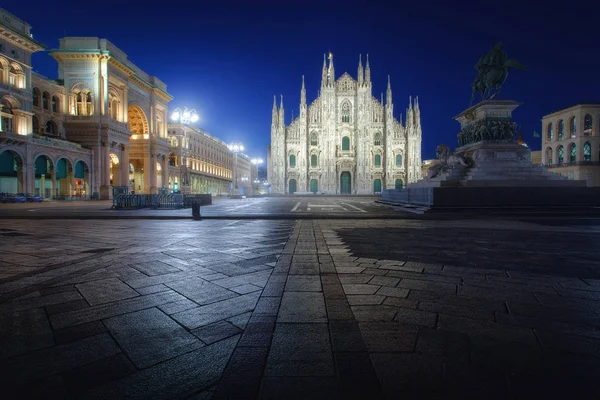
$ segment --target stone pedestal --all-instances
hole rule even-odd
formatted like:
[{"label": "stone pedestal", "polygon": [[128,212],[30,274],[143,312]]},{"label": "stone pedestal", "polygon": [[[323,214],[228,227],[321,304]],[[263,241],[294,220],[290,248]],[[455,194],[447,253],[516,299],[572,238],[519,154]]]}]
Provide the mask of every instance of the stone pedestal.
[{"label": "stone pedestal", "polygon": [[390,202],[431,207],[468,208],[487,207],[581,207],[600,206],[600,188],[588,188],[585,181],[576,181],[550,172],[545,168],[532,164],[530,149],[514,141],[516,127],[512,120],[512,112],[520,103],[508,100],[486,100],[466,110],[455,118],[461,125],[461,131],[457,136],[459,145],[454,154],[441,154],[439,173],[433,177],[426,178],[409,185],[405,191],[384,191],[382,198]]}]

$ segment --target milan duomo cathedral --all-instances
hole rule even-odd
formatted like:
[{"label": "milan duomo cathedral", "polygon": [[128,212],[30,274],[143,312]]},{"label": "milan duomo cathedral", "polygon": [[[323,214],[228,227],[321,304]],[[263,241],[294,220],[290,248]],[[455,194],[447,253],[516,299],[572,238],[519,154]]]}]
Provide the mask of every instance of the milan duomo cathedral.
[{"label": "milan duomo cathedral", "polygon": [[418,98],[409,101],[404,125],[393,116],[392,92],[389,77],[385,105],[372,95],[371,74],[368,57],[364,69],[359,56],[358,79],[354,80],[347,72],[336,80],[332,55],[330,52],[328,65],[324,56],[321,86],[318,97],[308,106],[306,100],[306,90],[303,76],[300,100],[300,114],[286,126],[282,97],[279,109],[274,101],[272,113],[271,142],[268,153],[268,179],[271,186],[271,193],[278,194],[306,193],[345,194],[371,194],[380,192],[384,189],[398,189],[421,178],[421,144],[422,136]]}]

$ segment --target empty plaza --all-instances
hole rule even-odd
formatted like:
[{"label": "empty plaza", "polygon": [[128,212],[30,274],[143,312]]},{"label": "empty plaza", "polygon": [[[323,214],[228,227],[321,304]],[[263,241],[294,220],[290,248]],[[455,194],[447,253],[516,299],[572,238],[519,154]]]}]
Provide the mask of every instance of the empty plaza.
[{"label": "empty plaza", "polygon": [[[430,398],[525,398],[560,395],[590,399],[598,396],[600,271],[597,244],[600,239],[600,222],[595,218],[514,216],[503,218],[402,219],[403,212],[373,202],[372,198],[298,197],[218,201],[202,209],[205,215],[231,213],[231,218],[191,220],[188,210],[149,210],[123,211],[127,218],[106,220],[62,219],[37,220],[20,218],[15,206],[2,206],[0,269],[0,317],[2,389],[11,398],[187,398],[191,399],[282,398],[396,398],[403,396]],[[81,215],[120,213],[91,201],[80,208]],[[61,205],[22,206],[22,213],[60,212]],[[272,219],[250,218],[253,213],[280,216]],[[150,219],[161,212],[165,220]],[[18,217],[8,219],[7,210]],[[346,219],[334,219],[337,212]]]}]

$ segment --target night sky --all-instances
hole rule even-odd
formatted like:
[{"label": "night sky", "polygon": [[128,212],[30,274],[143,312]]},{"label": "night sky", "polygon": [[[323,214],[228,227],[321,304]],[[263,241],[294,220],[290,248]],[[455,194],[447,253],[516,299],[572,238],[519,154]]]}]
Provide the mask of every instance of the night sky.
[{"label": "night sky", "polygon": [[[509,58],[515,58],[528,67],[529,72],[511,71],[500,96],[525,103],[514,112],[515,121],[521,126],[526,141],[535,150],[540,148],[540,138],[532,138],[533,129],[541,132],[541,116],[582,101],[600,101],[598,6],[586,6],[583,2],[571,1],[551,9],[550,3],[538,1],[461,2],[420,0],[408,2],[352,1],[201,1],[185,2],[91,1],[35,2],[12,2],[2,6],[31,25],[34,38],[52,49],[58,47],[58,38],[65,36],[94,36],[108,39],[125,52],[134,64],[165,82],[174,99],[169,105],[195,108],[201,115],[199,126],[222,140],[243,142],[250,156],[264,158],[270,139],[271,108],[274,94],[283,94],[287,123],[299,109],[301,74],[305,74],[308,102],[313,101],[319,91],[323,53],[333,51],[336,78],[346,71],[356,78],[359,53],[369,53],[374,97],[385,91],[388,73],[391,77],[396,119],[405,112],[409,95],[419,96],[423,130],[423,158],[434,158],[436,145],[443,142],[455,148],[459,124],[452,118],[469,106],[475,62],[498,41],[503,42]],[[33,68],[49,78],[57,78],[57,63],[41,51],[33,56]]]}]

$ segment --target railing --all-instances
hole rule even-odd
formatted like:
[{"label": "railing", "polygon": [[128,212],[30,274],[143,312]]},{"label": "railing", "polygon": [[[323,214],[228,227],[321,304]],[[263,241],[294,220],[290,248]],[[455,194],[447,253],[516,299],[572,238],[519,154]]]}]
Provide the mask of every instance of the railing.
[{"label": "railing", "polygon": [[122,194],[117,196],[113,198],[113,208],[118,209],[139,209],[149,207],[151,203],[151,195],[136,195]]},{"label": "railing", "polygon": [[192,207],[192,203],[197,202],[202,206],[207,205],[211,205],[212,203],[212,195],[210,194],[191,194],[187,195],[184,195],[184,208]]},{"label": "railing", "polygon": [[568,162],[549,164],[543,164],[542,166],[549,168],[569,167],[570,166],[595,166],[600,165],[600,162],[596,161],[577,161],[573,162]]},{"label": "railing", "polygon": [[184,199],[182,194],[166,194],[162,195],[152,195],[151,206],[152,209],[177,209],[184,208]]}]

